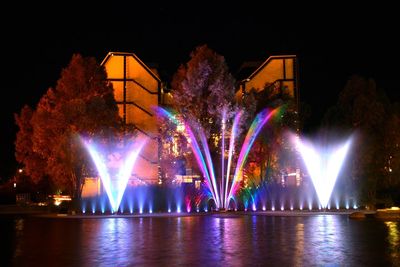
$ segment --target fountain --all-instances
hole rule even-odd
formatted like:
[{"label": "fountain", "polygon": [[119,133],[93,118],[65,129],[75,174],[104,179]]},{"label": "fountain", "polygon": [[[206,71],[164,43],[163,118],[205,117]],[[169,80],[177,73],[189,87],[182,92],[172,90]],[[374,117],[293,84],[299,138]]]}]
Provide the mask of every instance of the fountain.
[{"label": "fountain", "polygon": [[323,209],[329,208],[328,205],[336,180],[343,164],[351,143],[351,139],[349,139],[343,144],[336,146],[320,148],[317,149],[312,143],[306,140],[297,139],[297,147],[310,175],[318,197],[320,204]]},{"label": "fountain", "polygon": [[[93,142],[82,139],[82,140],[90,155],[97,169],[111,206],[111,212],[113,213],[118,211],[129,179],[132,173],[132,169],[141,150],[145,144],[147,140],[142,140],[132,143],[127,143],[120,152],[113,151],[112,154],[101,152],[100,145]],[[106,154],[108,157],[108,163],[105,157]],[[104,208],[101,209],[104,213]]]},{"label": "fountain", "polygon": [[[199,126],[195,127],[197,131],[197,135],[193,132],[192,128],[188,122],[183,122],[185,126],[185,130],[190,140],[190,145],[199,167],[205,178],[207,187],[215,202],[217,210],[226,210],[229,206],[229,202],[234,196],[238,188],[238,182],[242,175],[242,171],[251,148],[257,136],[262,128],[269,119],[278,112],[280,108],[276,108],[272,110],[266,109],[259,112],[251,124],[241,148],[232,179],[230,175],[235,142],[238,129],[239,122],[242,115],[242,111],[237,112],[233,120],[229,145],[229,149],[226,170],[225,167],[225,141],[226,119],[226,112],[223,111],[221,132],[222,140],[222,144],[221,148],[222,152],[221,165],[221,178],[217,180],[206,137],[203,129]],[[157,109],[159,114],[168,118],[178,126],[179,122],[175,117],[173,113],[163,108],[159,107]],[[200,145],[199,143],[197,137],[200,139]]]},{"label": "fountain", "polygon": [[[296,136],[294,143],[304,162],[310,176],[311,187],[307,184],[300,186],[288,186],[278,183],[264,182],[243,187],[239,187],[239,182],[242,178],[244,167],[250,151],[258,135],[263,127],[272,117],[281,112],[281,107],[271,110],[265,109],[258,113],[252,122],[241,146],[238,154],[235,154],[235,145],[239,129],[239,123],[243,116],[243,111],[237,112],[232,119],[230,132],[227,132],[227,117],[226,112],[222,112],[221,127],[221,169],[219,176],[214,168],[216,162],[212,157],[205,133],[203,128],[190,121],[180,121],[172,111],[158,107],[157,116],[169,119],[175,125],[184,125],[184,132],[204,180],[197,189],[190,184],[170,184],[161,186],[141,184],[127,187],[128,180],[132,175],[136,160],[141,150],[146,145],[146,140],[137,140],[133,142],[128,142],[116,152],[111,151],[114,159],[107,162],[105,158],[110,157],[110,151],[104,152],[99,144],[89,140],[82,140],[90,155],[97,169],[105,192],[93,198],[84,200],[82,211],[91,210],[92,214],[103,213],[108,209],[112,213],[129,214],[138,213],[138,214],[158,212],[178,213],[185,212],[208,212],[213,207],[219,211],[233,210],[256,211],[283,211],[325,209],[345,207],[357,208],[355,201],[351,206],[348,200],[344,203],[339,202],[339,193],[335,193],[334,204],[329,203],[338,176],[351,144],[351,139],[337,146],[318,148],[309,141]],[[291,173],[292,176],[299,173]],[[208,203],[212,199],[213,204]]]}]

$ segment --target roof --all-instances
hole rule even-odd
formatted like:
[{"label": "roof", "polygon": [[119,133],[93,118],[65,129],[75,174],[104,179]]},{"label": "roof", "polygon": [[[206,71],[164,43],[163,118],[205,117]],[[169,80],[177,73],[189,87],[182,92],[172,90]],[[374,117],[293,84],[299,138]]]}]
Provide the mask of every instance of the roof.
[{"label": "roof", "polygon": [[160,77],[149,68],[144,62],[140,60],[141,59],[134,54],[135,53],[123,52],[109,52],[102,62],[101,61],[101,65],[105,64],[108,61],[109,57],[116,56],[114,55],[121,56],[130,56],[132,57],[150,73],[150,75],[151,75],[160,82],[161,82]]}]

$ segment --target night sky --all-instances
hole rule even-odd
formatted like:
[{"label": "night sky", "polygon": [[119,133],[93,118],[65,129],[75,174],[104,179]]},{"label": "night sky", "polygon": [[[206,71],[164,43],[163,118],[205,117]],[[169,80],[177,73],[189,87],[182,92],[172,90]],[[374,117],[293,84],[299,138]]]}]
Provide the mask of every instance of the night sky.
[{"label": "night sky", "polygon": [[326,3],[322,6],[304,7],[305,11],[296,7],[283,6],[273,7],[266,2],[224,5],[216,6],[197,1],[184,3],[191,6],[183,6],[152,3],[148,5],[126,4],[105,5],[96,3],[95,7],[83,7],[79,5],[30,7],[11,6],[4,10],[9,16],[1,18],[2,40],[2,73],[1,90],[3,95],[0,118],[1,125],[0,176],[4,182],[14,171],[16,166],[14,155],[14,142],[17,129],[14,122],[14,113],[18,113],[25,104],[35,107],[39,99],[49,87],[55,86],[61,71],[68,63],[74,53],[95,57],[100,63],[109,51],[133,52],[146,63],[156,63],[167,83],[180,64],[188,61],[190,52],[198,45],[206,44],[225,58],[232,73],[238,70],[242,62],[250,60],[266,60],[270,55],[297,54],[299,59],[300,99],[311,107],[312,116],[305,126],[305,130],[311,132],[317,129],[324,112],[337,101],[338,94],[352,73],[375,79],[379,87],[383,88],[393,101],[400,101],[400,87],[397,81],[400,68],[399,45],[395,8],[390,6],[343,6]]}]

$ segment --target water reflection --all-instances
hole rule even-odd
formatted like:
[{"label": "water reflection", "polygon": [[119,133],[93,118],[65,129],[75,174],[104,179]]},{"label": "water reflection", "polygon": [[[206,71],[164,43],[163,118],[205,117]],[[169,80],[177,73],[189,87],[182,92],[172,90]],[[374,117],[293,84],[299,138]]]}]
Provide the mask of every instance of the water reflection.
[{"label": "water reflection", "polygon": [[113,262],[117,265],[122,266],[128,265],[131,260],[132,253],[129,251],[135,251],[135,245],[141,243],[140,240],[132,242],[133,226],[131,221],[120,218],[112,218],[101,221],[98,231],[89,231],[93,235],[85,241],[88,241],[86,250],[87,248],[94,255],[98,255],[98,257],[93,257],[91,264],[98,265],[102,263]]},{"label": "water reflection", "polygon": [[390,221],[386,221],[385,224],[387,226],[388,230],[388,237],[390,256],[392,257],[393,263],[396,266],[400,266],[400,237],[399,226],[399,222]]},{"label": "water reflection", "polygon": [[399,222],[385,222],[374,220],[349,220],[347,216],[336,215],[285,217],[257,215],[241,216],[212,214],[202,216],[88,219],[36,219],[32,218],[20,219],[0,220],[0,235],[3,244],[9,244],[9,249],[1,259],[0,266],[177,266],[300,266],[400,266],[400,230]]},{"label": "water reflection", "polygon": [[24,219],[20,219],[22,218],[18,219],[15,219],[14,224],[15,222],[15,239],[16,243],[15,244],[15,248],[13,258],[16,258],[20,256],[22,252],[21,249],[21,242],[19,242],[23,237],[24,223]]},{"label": "water reflection", "polygon": [[212,244],[213,249],[209,254],[213,261],[219,265],[228,266],[243,266],[245,262],[246,258],[245,250],[241,249],[243,248],[242,240],[246,238],[246,233],[243,221],[243,218],[237,217],[216,217],[213,221],[213,228],[211,231],[212,235],[214,236]]},{"label": "water reflection", "polygon": [[346,230],[345,224],[342,224],[342,227],[337,227],[338,220],[333,216],[317,216],[309,219],[314,220],[314,223],[308,224],[308,242],[306,250],[309,251],[313,251],[315,258],[313,259],[321,265],[327,265],[332,264],[341,266],[346,264],[346,259],[350,257],[348,253],[352,250],[349,246],[344,235]]},{"label": "water reflection", "polygon": [[299,221],[296,225],[295,229],[296,233],[296,241],[295,239],[296,246],[294,252],[294,265],[297,266],[301,266],[303,261],[305,260],[303,259],[304,253],[304,223],[300,222]]}]

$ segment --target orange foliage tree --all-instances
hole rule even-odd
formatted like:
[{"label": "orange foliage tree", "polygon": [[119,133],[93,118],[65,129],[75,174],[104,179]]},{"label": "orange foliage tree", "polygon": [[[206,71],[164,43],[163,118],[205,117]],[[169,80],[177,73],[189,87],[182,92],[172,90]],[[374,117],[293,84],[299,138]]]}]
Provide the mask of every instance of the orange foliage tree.
[{"label": "orange foliage tree", "polygon": [[90,169],[91,163],[80,141],[79,136],[94,137],[107,141],[114,138],[115,134],[119,133],[122,125],[118,113],[118,109],[114,98],[112,85],[106,79],[106,73],[104,68],[98,64],[94,58],[90,57],[85,58],[75,53],[67,67],[62,70],[60,77],[55,88],[49,88],[41,98],[35,110],[25,106],[19,114],[15,114],[16,123],[19,128],[15,143],[15,153],[17,161],[24,165],[27,173],[35,183],[46,177],[51,181],[55,188],[70,194],[76,199],[80,197],[85,175],[90,175]]}]

